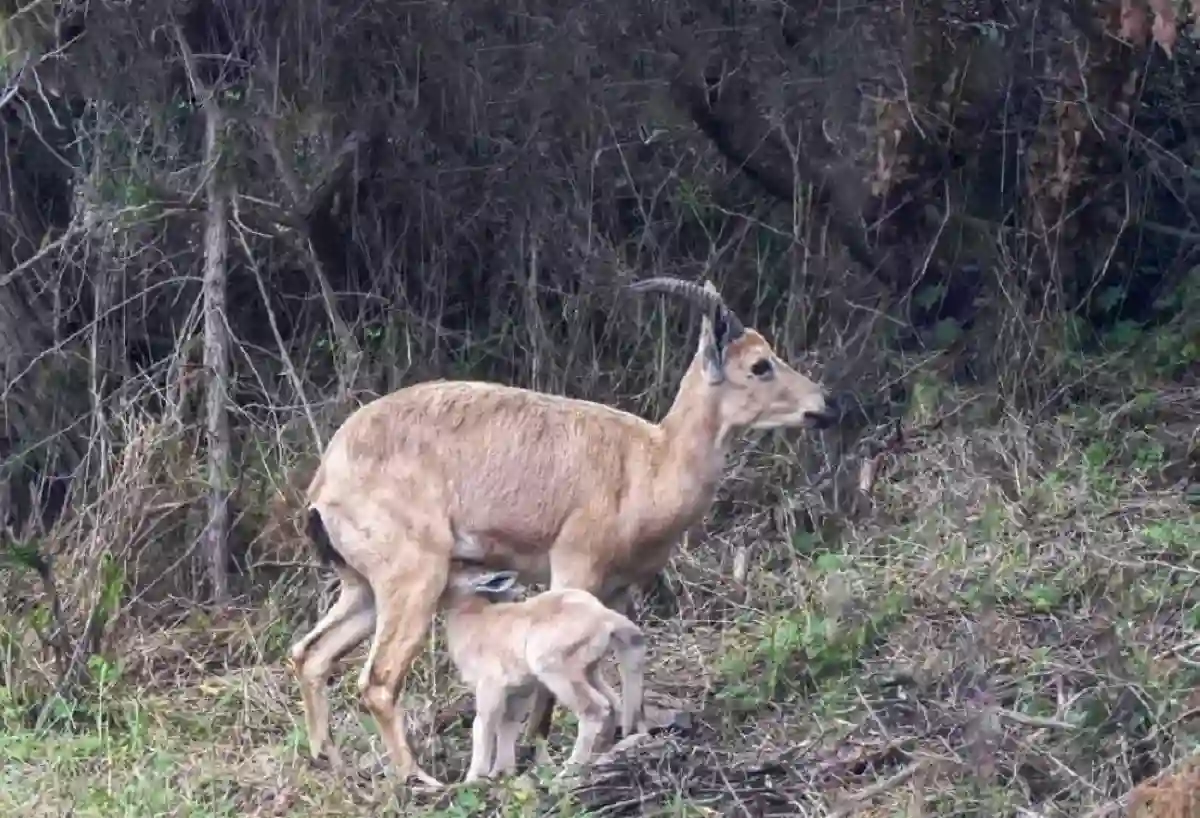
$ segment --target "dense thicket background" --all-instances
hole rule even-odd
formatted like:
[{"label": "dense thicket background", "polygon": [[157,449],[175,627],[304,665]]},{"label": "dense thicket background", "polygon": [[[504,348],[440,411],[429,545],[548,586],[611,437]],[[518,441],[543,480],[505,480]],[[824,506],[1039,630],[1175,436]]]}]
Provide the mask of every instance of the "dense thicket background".
[{"label": "dense thicket background", "polygon": [[[912,814],[1057,815],[1108,802],[1186,756],[1195,745],[1196,666],[1197,419],[1200,415],[1200,91],[1192,5],[1162,0],[926,0],[606,3],[197,0],[3,0],[0,12],[0,358],[3,370],[0,704],[25,790],[13,803],[129,815],[337,809],[344,787],[298,761],[297,708],[281,655],[327,594],[293,519],[322,442],[357,404],[428,377],[471,376],[598,400],[659,418],[695,343],[696,317],[680,306],[623,294],[621,284],[649,274],[714,279],[732,305],[798,366],[858,398],[843,427],[828,435],[758,437],[742,448],[705,530],[691,538],[646,609],[662,653],[652,688],[695,711],[719,699],[693,735],[663,749],[658,778],[585,788],[571,809],[619,804],[623,787],[662,790],[661,803],[714,804],[742,778],[758,815],[797,809],[939,752],[941,760],[883,793]],[[86,796],[62,773],[139,757],[149,729],[158,752],[195,762]],[[802,778],[784,799],[739,752],[762,745],[808,749],[781,775]],[[437,699],[453,688],[434,650],[413,690]],[[1143,792],[1132,808],[1181,817],[1188,806]],[[864,461],[879,474],[871,492],[859,486]],[[377,781],[363,798],[395,797]],[[79,731],[104,739],[81,750]]]}]

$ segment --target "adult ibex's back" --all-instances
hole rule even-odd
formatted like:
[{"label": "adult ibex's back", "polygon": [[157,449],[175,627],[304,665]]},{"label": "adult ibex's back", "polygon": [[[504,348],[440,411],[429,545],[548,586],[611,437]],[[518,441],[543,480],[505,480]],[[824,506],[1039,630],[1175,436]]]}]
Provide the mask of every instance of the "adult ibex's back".
[{"label": "adult ibex's back", "polygon": [[[704,309],[699,347],[665,419],[656,424],[604,405],[483,382],[436,381],[404,388],[358,409],[334,435],[309,489],[309,530],[323,558],[335,565],[341,579],[340,597],[313,630],[293,646],[292,659],[300,679],[312,754],[319,757],[328,739],[328,703],[324,688],[333,662],[375,631],[358,686],[400,773],[437,785],[413,760],[397,701],[398,690],[429,626],[447,581],[450,559],[459,557],[517,569],[526,579],[589,590],[612,606],[630,585],[642,583],[663,568],[678,537],[709,509],[731,439],[739,429],[829,425],[836,416],[821,387],[783,362],[759,332],[744,327],[711,286],[660,278],[635,283],[632,290],[666,292]],[[530,721],[539,733],[547,731],[553,700],[543,690]]]}]

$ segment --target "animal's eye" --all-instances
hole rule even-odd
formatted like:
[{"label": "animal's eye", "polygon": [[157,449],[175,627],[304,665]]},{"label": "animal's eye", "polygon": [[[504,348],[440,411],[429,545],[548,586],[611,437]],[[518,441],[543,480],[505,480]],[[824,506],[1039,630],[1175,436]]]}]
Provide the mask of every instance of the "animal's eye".
[{"label": "animal's eye", "polygon": [[751,365],[750,370],[753,375],[757,377],[762,377],[770,373],[772,369],[771,362],[767,359],[763,358],[756,361]]}]

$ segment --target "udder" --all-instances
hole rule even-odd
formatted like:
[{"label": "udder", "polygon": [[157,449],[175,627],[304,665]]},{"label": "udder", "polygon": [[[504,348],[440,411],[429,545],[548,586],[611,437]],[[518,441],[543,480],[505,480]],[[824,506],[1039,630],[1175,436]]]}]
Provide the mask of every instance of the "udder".
[{"label": "udder", "polygon": [[485,567],[490,570],[516,570],[524,583],[549,583],[550,567],[548,551],[537,544],[522,541],[494,532],[482,532],[473,531],[459,533],[456,538],[453,558]]}]

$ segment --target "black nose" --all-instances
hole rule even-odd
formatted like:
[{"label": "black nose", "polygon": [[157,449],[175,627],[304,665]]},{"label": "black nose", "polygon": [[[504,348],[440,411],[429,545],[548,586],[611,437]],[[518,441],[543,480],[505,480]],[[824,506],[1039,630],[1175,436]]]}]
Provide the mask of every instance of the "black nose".
[{"label": "black nose", "polygon": [[844,420],[848,412],[852,412],[856,404],[853,394],[848,392],[825,392],[823,396],[825,406],[823,411],[807,413],[807,421],[810,426],[817,429],[826,429],[838,424]]}]

